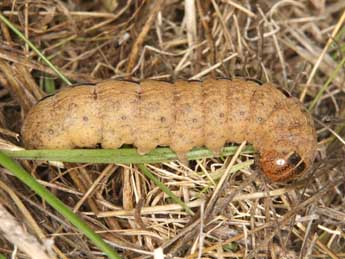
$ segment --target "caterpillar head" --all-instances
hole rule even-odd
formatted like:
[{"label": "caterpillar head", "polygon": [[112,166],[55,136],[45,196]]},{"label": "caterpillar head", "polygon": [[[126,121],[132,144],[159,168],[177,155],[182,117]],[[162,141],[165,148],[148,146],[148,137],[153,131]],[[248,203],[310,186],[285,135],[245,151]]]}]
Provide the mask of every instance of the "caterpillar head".
[{"label": "caterpillar head", "polygon": [[268,151],[261,153],[259,163],[262,170],[267,177],[274,182],[290,180],[303,173],[307,169],[306,163],[304,160],[297,152],[283,153],[274,150]]}]

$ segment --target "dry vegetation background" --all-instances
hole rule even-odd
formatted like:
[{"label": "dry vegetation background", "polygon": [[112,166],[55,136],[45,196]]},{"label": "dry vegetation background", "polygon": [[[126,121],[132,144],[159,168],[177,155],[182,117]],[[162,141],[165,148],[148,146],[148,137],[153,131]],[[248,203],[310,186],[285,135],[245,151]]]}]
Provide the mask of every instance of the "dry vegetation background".
[{"label": "dry vegetation background", "polygon": [[[66,164],[66,170],[43,163],[23,161],[23,166],[83,218],[126,258],[152,258],[154,251],[159,259],[159,247],[164,248],[164,254],[171,258],[345,258],[345,222],[344,141],[340,138],[344,133],[344,69],[335,75],[334,71],[343,64],[345,47],[344,13],[345,0],[305,0],[300,1],[284,0],[250,1],[222,0],[149,1],[95,0],[90,1],[76,0],[17,1],[1,0],[0,10],[13,23],[73,82],[94,82],[110,78],[130,78],[136,80],[151,78],[171,81],[177,79],[202,79],[208,76],[226,78],[239,76],[274,82],[288,89],[308,107],[330,77],[330,83],[312,111],[318,131],[319,146],[316,164],[305,177],[291,183],[271,184],[257,170],[243,167],[226,182],[222,192],[216,192],[220,176],[227,168],[229,160],[205,159],[192,163],[189,168],[177,162],[149,165],[152,172],[197,213],[193,218],[175,204],[133,165],[118,165]],[[22,145],[16,139],[23,118],[31,106],[47,92],[66,86],[7,26],[1,23],[0,34],[0,130],[1,138],[16,145]],[[85,237],[79,234],[69,223],[5,170],[0,170],[0,202],[18,221],[25,231],[37,237],[40,247],[52,251],[61,258],[105,258]],[[29,258],[0,234],[0,253],[10,258]],[[236,160],[239,166],[253,157],[243,156]],[[217,198],[213,206],[206,200],[215,192]]]}]

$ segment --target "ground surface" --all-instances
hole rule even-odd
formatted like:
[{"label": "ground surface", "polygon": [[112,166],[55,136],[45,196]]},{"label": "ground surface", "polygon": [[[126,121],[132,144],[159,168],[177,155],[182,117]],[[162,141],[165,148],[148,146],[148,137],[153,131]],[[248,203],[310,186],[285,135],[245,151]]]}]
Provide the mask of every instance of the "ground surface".
[{"label": "ground surface", "polygon": [[[265,1],[191,1],[125,1],[95,0],[43,1],[5,0],[0,3],[0,11],[14,24],[73,82],[95,82],[109,78],[154,79],[173,80],[178,78],[189,79],[203,79],[208,76],[226,78],[239,76],[273,82],[287,88],[309,108],[315,120],[319,143],[316,161],[313,168],[303,177],[291,183],[275,184],[262,177],[257,170],[241,166],[244,162],[253,160],[252,156],[243,156],[235,161],[241,169],[226,182],[222,190],[218,192],[219,180],[231,159],[201,159],[187,167],[177,162],[149,165],[149,169],[158,177],[197,214],[193,217],[187,214],[141,173],[135,165],[118,165],[66,164],[66,169],[31,161],[22,162],[23,166],[69,206],[79,213],[106,240],[116,247],[124,258],[148,258],[156,248],[164,247],[164,253],[172,258],[345,258],[345,217],[344,142],[341,138],[344,134],[344,63],[345,39],[344,20],[345,2],[341,0]],[[0,62],[0,137],[20,147],[15,138],[26,112],[44,95],[66,85],[36,54],[5,25],[1,23]],[[54,241],[53,250],[63,258],[105,258],[95,246],[71,227],[69,223],[6,171],[2,168],[0,176],[0,203],[32,234],[43,240],[51,237]],[[28,258],[0,235],[0,254]],[[213,194],[216,199],[213,207],[208,201]]]}]

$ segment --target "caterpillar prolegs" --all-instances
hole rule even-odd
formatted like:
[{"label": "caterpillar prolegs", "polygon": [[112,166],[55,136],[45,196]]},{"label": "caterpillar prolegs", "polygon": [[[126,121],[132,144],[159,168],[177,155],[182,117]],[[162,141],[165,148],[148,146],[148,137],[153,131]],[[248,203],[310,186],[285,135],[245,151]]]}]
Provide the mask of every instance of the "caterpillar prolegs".
[{"label": "caterpillar prolegs", "polygon": [[271,84],[267,83],[260,85],[252,81],[242,80],[209,79],[202,82],[177,81],[174,85],[166,82],[149,80],[139,83],[111,80],[101,82],[95,85],[82,85],[64,89],[53,95],[38,102],[27,115],[23,124],[22,133],[24,144],[27,148],[40,149],[60,149],[88,147],[118,148],[125,144],[133,144],[140,154],[144,154],[159,146],[169,146],[179,157],[183,157],[191,148],[204,146],[217,153],[227,143],[240,143],[246,140],[254,146],[259,153],[259,164],[265,175],[274,181],[287,180],[301,173],[312,164],[316,150],[316,135],[312,119],[297,99],[286,95]]}]

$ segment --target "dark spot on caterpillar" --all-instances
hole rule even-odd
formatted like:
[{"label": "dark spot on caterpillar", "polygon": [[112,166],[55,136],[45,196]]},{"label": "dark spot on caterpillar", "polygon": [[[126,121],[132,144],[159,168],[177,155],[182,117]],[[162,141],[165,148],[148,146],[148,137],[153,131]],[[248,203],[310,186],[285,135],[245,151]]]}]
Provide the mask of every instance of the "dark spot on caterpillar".
[{"label": "dark spot on caterpillar", "polygon": [[160,119],[160,120],[162,123],[166,122],[166,119],[163,115]]},{"label": "dark spot on caterpillar", "polygon": [[54,130],[53,129],[49,129],[48,131],[49,135],[53,135],[54,134]]},{"label": "dark spot on caterpillar", "polygon": [[68,105],[68,110],[71,111],[71,110],[76,108],[79,106],[75,103],[73,102]]},{"label": "dark spot on caterpillar", "polygon": [[191,121],[194,123],[197,123],[198,120],[195,118]]},{"label": "dark spot on caterpillar", "polygon": [[88,121],[88,117],[87,116],[83,116],[83,121],[86,121],[84,122]]},{"label": "dark spot on caterpillar", "polygon": [[294,167],[295,171],[295,173],[299,174],[303,172],[305,169],[305,164],[300,155],[295,152],[289,156],[288,161],[289,165]]},{"label": "dark spot on caterpillar", "polygon": [[225,114],[223,113],[219,113],[219,117],[222,118],[224,118]]},{"label": "dark spot on caterpillar", "polygon": [[121,118],[122,120],[126,120],[128,118],[124,115],[122,115]]},{"label": "dark spot on caterpillar", "polygon": [[213,137],[215,135],[212,133],[208,133],[207,136],[209,137]]},{"label": "dark spot on caterpillar", "polygon": [[263,118],[261,117],[257,117],[256,120],[258,123],[262,123],[263,122]]}]

